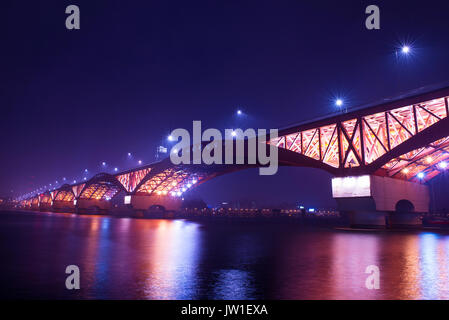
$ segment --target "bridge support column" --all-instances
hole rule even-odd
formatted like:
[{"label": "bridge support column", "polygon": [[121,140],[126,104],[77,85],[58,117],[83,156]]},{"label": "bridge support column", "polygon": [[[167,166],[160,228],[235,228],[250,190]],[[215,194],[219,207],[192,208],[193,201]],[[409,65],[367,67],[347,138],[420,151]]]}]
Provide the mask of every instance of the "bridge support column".
[{"label": "bridge support column", "polygon": [[52,211],[52,207],[50,203],[40,202],[39,207],[39,211],[44,212],[48,211]]},{"label": "bridge support column", "polygon": [[74,201],[69,201],[53,200],[52,209],[54,212],[58,212],[71,213],[75,212],[75,206],[73,202]]},{"label": "bridge support column", "polygon": [[109,210],[111,207],[110,201],[93,199],[76,199],[78,200],[74,200],[75,212],[79,214],[107,214]]},{"label": "bridge support column", "polygon": [[125,204],[132,208],[135,212],[138,217],[146,216],[151,217],[153,212],[160,212],[161,216],[166,216],[180,210],[182,205],[182,199],[178,197],[175,197],[167,195],[152,195],[148,196],[140,195],[129,195],[125,197]]},{"label": "bridge support column", "polygon": [[430,199],[428,187],[423,184],[385,177],[364,175],[364,176],[337,178],[332,179],[332,190],[334,199],[336,199],[340,212],[349,219],[349,223],[351,227],[380,227],[417,226],[421,225],[421,215],[429,210]]}]

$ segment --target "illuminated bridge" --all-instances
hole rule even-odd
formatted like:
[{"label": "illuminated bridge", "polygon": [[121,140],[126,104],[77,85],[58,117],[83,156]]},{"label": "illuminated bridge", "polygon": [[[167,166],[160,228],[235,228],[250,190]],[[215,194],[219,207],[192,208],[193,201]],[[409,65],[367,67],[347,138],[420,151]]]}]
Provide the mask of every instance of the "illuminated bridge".
[{"label": "illuminated bridge", "polygon": [[[279,137],[268,142],[278,148],[280,166],[296,166],[320,168],[336,176],[332,181],[333,195],[342,211],[350,213],[355,224],[386,224],[391,212],[414,213],[427,212],[429,207],[429,194],[426,182],[445,170],[449,164],[449,124],[448,113],[449,87],[424,91],[420,90],[406,96],[318,120],[289,127],[279,131]],[[87,181],[71,185],[64,185],[57,189],[34,195],[19,202],[22,207],[44,210],[56,210],[75,209],[80,212],[91,207],[107,210],[110,206],[110,200],[120,193],[124,194],[124,203],[134,210],[145,210],[155,206],[169,210],[177,210],[181,207],[183,193],[217,176],[257,165],[173,165],[168,158],[159,162],[112,175],[104,173],[99,174]]]}]

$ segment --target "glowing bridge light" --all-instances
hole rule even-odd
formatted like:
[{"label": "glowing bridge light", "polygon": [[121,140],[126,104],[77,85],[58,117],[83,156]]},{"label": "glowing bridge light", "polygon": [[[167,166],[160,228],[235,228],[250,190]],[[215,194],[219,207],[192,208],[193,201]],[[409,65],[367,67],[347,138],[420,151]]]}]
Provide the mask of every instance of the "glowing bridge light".
[{"label": "glowing bridge light", "polygon": [[176,196],[176,192],[171,192],[172,197],[173,196]]},{"label": "glowing bridge light", "polygon": [[401,171],[405,174],[409,173],[409,169],[407,168],[405,168]]},{"label": "glowing bridge light", "polygon": [[242,111],[241,110],[237,110],[237,115],[241,115],[242,113]]},{"label": "glowing bridge light", "polygon": [[343,104],[343,100],[341,99],[336,99],[335,104],[339,107],[341,107]]},{"label": "glowing bridge light", "polygon": [[84,177],[83,180],[86,181],[87,179],[88,178]]},{"label": "glowing bridge light", "polygon": [[410,51],[410,47],[406,45],[405,45],[401,48],[401,52],[405,54],[408,54]]},{"label": "glowing bridge light", "polygon": [[186,190],[186,188],[182,188],[182,192],[185,192]]},{"label": "glowing bridge light", "polygon": [[161,191],[157,191],[157,195],[161,195]]},{"label": "glowing bridge light", "polygon": [[174,137],[171,135],[170,134],[167,138],[168,141],[174,141]]},{"label": "glowing bridge light", "polygon": [[139,159],[138,164],[141,165],[142,163],[141,159],[140,161]]},{"label": "glowing bridge light", "polygon": [[443,161],[439,163],[439,167],[442,169],[446,169],[448,167],[448,163],[445,161]]},{"label": "glowing bridge light", "polygon": [[429,155],[427,158],[426,156],[426,161],[427,163],[431,163],[432,161],[432,159]]},{"label": "glowing bridge light", "polygon": [[176,193],[177,196],[181,196],[182,193],[179,191],[177,192]]},{"label": "glowing bridge light", "polygon": [[423,179],[425,176],[426,175],[422,172],[419,172],[417,175],[417,176],[419,179]]},{"label": "glowing bridge light", "polygon": [[362,197],[371,196],[370,188],[371,184],[370,175],[364,175],[362,176],[336,177],[332,179],[332,193],[334,198]]},{"label": "glowing bridge light", "polygon": [[131,155],[132,155],[129,151],[127,155],[129,156],[127,157],[131,157]]},{"label": "glowing bridge light", "polygon": [[309,208],[308,211],[310,213],[314,213],[315,211],[315,209],[313,208]]},{"label": "glowing bridge light", "polygon": [[88,169],[85,169],[84,172],[87,173],[88,171]]},{"label": "glowing bridge light", "polygon": [[237,134],[236,131],[232,131],[231,134],[234,138]]},{"label": "glowing bridge light", "polygon": [[190,182],[188,185],[187,183],[187,188],[190,188],[191,186]]},{"label": "glowing bridge light", "polygon": [[117,166],[116,168],[115,166],[114,171],[117,172],[118,170]]},{"label": "glowing bridge light", "polygon": [[106,162],[102,162],[102,166],[106,166]]},{"label": "glowing bridge light", "polygon": [[195,178],[192,182],[192,184],[196,184],[197,182],[197,180]]}]

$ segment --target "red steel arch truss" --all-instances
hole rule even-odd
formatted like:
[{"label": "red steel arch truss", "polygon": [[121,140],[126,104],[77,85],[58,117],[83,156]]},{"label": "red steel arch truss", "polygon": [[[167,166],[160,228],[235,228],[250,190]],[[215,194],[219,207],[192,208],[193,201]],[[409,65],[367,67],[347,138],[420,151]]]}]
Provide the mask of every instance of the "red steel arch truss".
[{"label": "red steel arch truss", "polygon": [[[346,169],[367,166],[408,140],[447,117],[449,113],[448,102],[448,95],[426,101],[366,114],[355,112],[343,116],[341,121],[337,121],[310,128],[305,124],[305,129],[283,135],[269,142],[280,148],[284,148],[321,162],[333,168]],[[447,137],[397,157],[383,164],[382,169],[389,176],[410,180],[424,180],[416,178],[418,173],[423,172],[426,180],[430,179],[441,171],[439,164],[449,158],[448,137]],[[353,114],[353,119],[349,116]]]}]

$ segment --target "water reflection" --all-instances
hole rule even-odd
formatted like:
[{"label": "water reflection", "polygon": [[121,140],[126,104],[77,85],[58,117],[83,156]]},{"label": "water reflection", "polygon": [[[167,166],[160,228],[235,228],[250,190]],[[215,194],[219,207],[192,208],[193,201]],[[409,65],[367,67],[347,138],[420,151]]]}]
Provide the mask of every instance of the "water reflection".
[{"label": "water reflection", "polygon": [[[141,253],[145,255],[143,275],[145,279],[143,284],[145,298],[152,299],[188,299],[195,298],[197,263],[200,251],[201,241],[197,224],[192,223],[179,220],[175,221],[157,220],[152,239],[146,239],[140,238],[140,241],[144,241],[144,251]],[[138,226],[145,228],[145,224],[141,222]],[[142,236],[147,234],[143,231]]]},{"label": "water reflection", "polygon": [[231,269],[226,270],[220,270],[216,275],[217,279],[215,283],[214,290],[214,294],[213,299],[224,300],[247,300],[254,299],[254,288],[252,284],[253,280],[249,272],[241,270]]},{"label": "water reflection", "polygon": [[[29,214],[21,216],[0,214],[0,234],[1,238],[0,261],[9,261],[0,267],[1,297],[44,298],[147,299],[406,299],[449,299],[449,235],[443,233],[417,232],[347,232],[328,229],[306,229],[297,225],[275,224],[200,223],[181,220],[144,220],[98,216],[82,216],[63,214]],[[81,272],[81,290],[74,292],[64,291],[65,267],[70,264],[79,265]],[[370,290],[365,287],[367,276],[365,270],[368,265],[377,265],[380,269],[380,290]]]},{"label": "water reflection", "polygon": [[448,248],[447,244],[449,240],[448,238],[442,239],[436,234],[426,233],[420,235],[420,258],[419,262],[420,272],[420,278],[421,298],[426,299],[448,299],[449,287],[447,272],[448,270]]},{"label": "water reflection", "polygon": [[[379,243],[381,239],[377,234],[358,234],[338,233],[333,235],[331,251],[332,261],[332,272],[330,275],[333,284],[329,286],[332,293],[326,298],[335,299],[349,299],[352,297],[358,297],[366,299],[372,299],[379,298],[379,290],[368,290],[366,287],[366,279],[370,274],[365,273],[368,266],[374,265],[380,267],[379,258]],[[382,280],[379,287],[383,287]],[[380,273],[384,272],[381,268]]]}]

